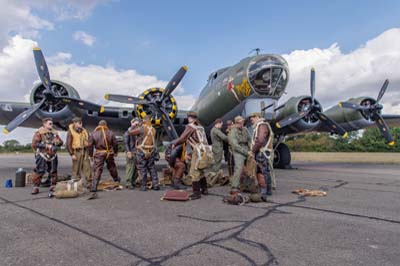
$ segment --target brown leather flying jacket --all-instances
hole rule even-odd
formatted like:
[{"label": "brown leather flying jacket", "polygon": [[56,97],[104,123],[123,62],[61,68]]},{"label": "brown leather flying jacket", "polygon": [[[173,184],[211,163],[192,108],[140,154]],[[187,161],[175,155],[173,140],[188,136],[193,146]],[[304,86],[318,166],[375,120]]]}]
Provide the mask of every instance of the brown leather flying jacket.
[{"label": "brown leather flying jacket", "polygon": [[[45,153],[50,156],[52,156],[56,154],[58,148],[62,146],[63,142],[60,137],[57,131],[55,130],[48,130],[43,127],[40,127],[34,134],[31,145],[33,150],[37,151],[40,153]],[[54,147],[50,150],[46,149],[46,144],[50,144]]]},{"label": "brown leather flying jacket", "polygon": [[[144,145],[144,147],[148,147],[155,146],[156,142],[155,144],[156,131],[151,125],[151,123],[145,123],[143,126],[135,128],[129,131],[129,134],[133,136],[137,136],[137,141],[136,146],[138,147],[142,145]],[[149,132],[151,129],[151,133]],[[145,143],[143,143],[144,141],[145,139]]]},{"label": "brown leather flying jacket", "polygon": [[[173,142],[174,145],[177,146],[182,144],[186,142],[190,137],[195,143],[199,143],[200,142],[196,133],[196,130],[192,127],[190,125],[186,125],[184,132],[181,134],[179,138],[174,141]],[[198,126],[199,124],[197,121],[193,122],[193,125]]]},{"label": "brown leather flying jacket", "polygon": [[254,145],[252,149],[252,152],[256,154],[259,150],[267,144],[270,132],[267,126],[268,125],[262,124],[258,127],[258,132],[257,137],[254,141]]},{"label": "brown leather flying jacket", "polygon": [[96,149],[96,154],[97,152],[101,153],[116,154],[118,153],[118,144],[114,133],[106,126],[98,126],[92,133],[89,139],[89,156],[92,157],[94,153],[94,149]]}]

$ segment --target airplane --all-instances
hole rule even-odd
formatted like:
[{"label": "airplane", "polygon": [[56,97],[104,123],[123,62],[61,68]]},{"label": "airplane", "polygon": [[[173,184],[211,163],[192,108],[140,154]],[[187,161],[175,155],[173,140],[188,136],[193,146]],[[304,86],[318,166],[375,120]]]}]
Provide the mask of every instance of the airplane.
[{"label": "airplane", "polygon": [[[290,150],[284,141],[287,136],[317,132],[328,132],[346,137],[348,132],[374,126],[378,127],[389,145],[394,145],[394,140],[389,131],[388,125],[400,125],[400,115],[381,115],[383,107],[380,103],[390,81],[385,81],[376,99],[368,96],[353,98],[343,101],[324,112],[321,104],[315,97],[315,70],[311,69],[310,86],[310,95],[293,96],[283,104],[278,105],[279,100],[285,92],[290,74],[287,61],[281,56],[276,54],[258,54],[247,57],[233,66],[222,68],[210,74],[206,85],[201,91],[191,110],[198,113],[198,117],[208,133],[210,131],[216,118],[231,120],[238,115],[246,116],[251,113],[261,111],[263,117],[270,122],[275,135],[274,144],[275,157],[274,166],[278,168],[290,168],[291,162]],[[96,127],[99,121],[104,119],[117,134],[122,135],[133,117],[144,117],[151,114],[153,124],[157,129],[157,140],[173,140],[182,132],[188,122],[186,116],[187,111],[179,110],[173,93],[188,70],[186,66],[181,67],[169,82],[165,88],[154,87],[146,90],[138,96],[128,96],[116,94],[105,94],[105,100],[133,104],[133,107],[106,107],[80,99],[78,92],[72,86],[61,81],[51,80],[48,68],[42,52],[37,46],[33,51],[37,70],[41,81],[31,89],[30,103],[0,102],[0,124],[8,124],[2,131],[7,134],[19,126],[35,128],[39,126],[43,117],[52,117],[56,128],[66,131],[73,116],[81,116],[86,128],[90,130]]]}]

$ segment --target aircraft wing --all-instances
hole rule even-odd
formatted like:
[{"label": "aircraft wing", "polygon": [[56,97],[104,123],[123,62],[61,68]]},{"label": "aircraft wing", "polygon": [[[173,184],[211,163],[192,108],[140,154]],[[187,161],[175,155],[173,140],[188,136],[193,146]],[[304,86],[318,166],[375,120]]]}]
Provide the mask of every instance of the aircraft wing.
[{"label": "aircraft wing", "polygon": [[400,126],[400,115],[394,115],[389,114],[385,115],[382,115],[383,119],[387,122],[389,126]]},{"label": "aircraft wing", "polygon": [[[130,125],[130,120],[136,115],[132,108],[120,107],[105,107],[104,113],[99,113],[76,109],[68,109],[64,116],[59,116],[58,114],[54,114],[53,121],[58,130],[66,130],[73,117],[78,116],[82,117],[84,125],[90,132],[97,126],[99,121],[103,120],[107,121],[108,125],[118,136],[122,136],[123,134]],[[21,113],[30,107],[31,107],[30,103],[6,102],[0,102],[0,125],[6,125]],[[189,111],[178,111],[177,115],[173,122],[175,128],[178,134],[182,133],[187,122],[186,113]],[[23,123],[20,127],[33,128],[39,128],[41,125],[41,117],[38,115],[33,115]],[[165,131],[161,134],[166,137]]]}]

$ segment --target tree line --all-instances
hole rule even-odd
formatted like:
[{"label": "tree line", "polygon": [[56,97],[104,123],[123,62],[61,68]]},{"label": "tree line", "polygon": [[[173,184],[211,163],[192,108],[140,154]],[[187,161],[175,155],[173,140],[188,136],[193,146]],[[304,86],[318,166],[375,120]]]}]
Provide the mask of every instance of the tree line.
[{"label": "tree line", "polygon": [[394,127],[390,129],[395,142],[395,146],[389,146],[385,141],[378,128],[371,128],[360,131],[349,132],[349,137],[345,139],[338,136],[327,133],[315,133],[303,135],[289,137],[285,143],[288,145],[291,151],[314,152],[400,152],[400,127]]}]

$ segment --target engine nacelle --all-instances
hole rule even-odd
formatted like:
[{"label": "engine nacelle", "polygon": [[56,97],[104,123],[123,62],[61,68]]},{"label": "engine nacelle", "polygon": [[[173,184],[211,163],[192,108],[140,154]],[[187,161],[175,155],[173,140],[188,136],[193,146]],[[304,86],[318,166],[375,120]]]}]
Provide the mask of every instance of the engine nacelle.
[{"label": "engine nacelle", "polygon": [[[342,108],[338,105],[332,107],[325,112],[326,115],[333,119],[342,126],[345,130],[349,131],[356,130],[367,127],[376,123],[369,118],[367,114],[359,111],[348,108]],[[360,97],[356,98],[351,98],[345,102],[351,102],[360,105],[370,105],[376,103],[376,100],[370,97]]]},{"label": "engine nacelle", "polygon": [[[311,102],[311,96],[299,96],[297,97],[293,97],[288,100],[285,105],[278,113],[276,117],[276,121],[279,121],[295,113],[299,114],[304,111],[310,106]],[[294,133],[299,132],[310,131],[319,125],[320,122],[317,116],[311,113],[309,115],[292,124],[288,126]],[[322,112],[322,107],[320,103],[314,98],[316,108]]]},{"label": "engine nacelle", "polygon": [[[70,107],[65,104],[62,100],[47,100],[44,104],[37,112],[37,116],[41,119],[45,117],[51,117],[56,123],[59,122],[68,121],[73,118],[74,114]],[[51,89],[55,96],[66,96],[79,99],[80,97],[77,91],[70,85],[60,81],[52,80],[52,84]],[[43,92],[45,88],[42,83],[37,83],[39,84],[35,85],[31,92],[30,99],[30,103],[33,105],[39,103],[44,97]],[[61,123],[60,126],[66,126]]]},{"label": "engine nacelle", "polygon": [[[165,110],[172,122],[175,118],[178,110],[176,101],[172,95],[170,95],[161,102],[160,101],[164,89],[155,87],[144,91],[143,93],[139,95],[139,99],[144,99],[151,102],[157,103],[160,107],[164,107]],[[158,112],[154,110],[154,106],[148,105],[137,105],[136,112],[138,117],[143,118],[147,115],[149,115],[152,117],[151,121],[154,126],[159,127],[162,123],[161,121],[162,113]]]}]

